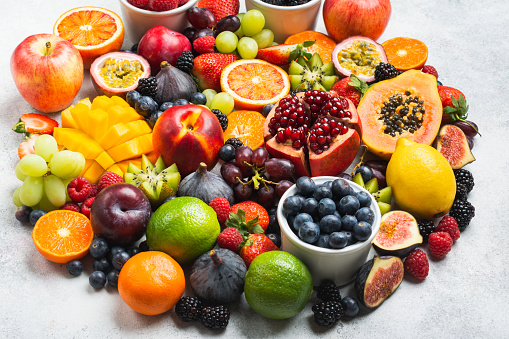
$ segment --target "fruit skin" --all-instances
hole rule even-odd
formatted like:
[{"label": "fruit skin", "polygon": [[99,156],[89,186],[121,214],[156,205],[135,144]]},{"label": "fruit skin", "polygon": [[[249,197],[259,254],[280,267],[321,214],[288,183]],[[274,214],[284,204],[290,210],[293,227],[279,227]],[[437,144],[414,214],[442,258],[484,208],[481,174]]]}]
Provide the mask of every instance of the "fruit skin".
[{"label": "fruit skin", "polygon": [[475,161],[475,159],[471,152],[467,138],[464,133],[459,127],[452,125],[444,125],[441,129],[435,141],[435,147],[447,160],[453,169],[459,169],[469,163]]},{"label": "fruit skin", "polygon": [[122,183],[123,181],[122,177],[114,172],[106,171],[101,176],[99,180],[98,187],[99,191],[101,191],[105,188],[116,183]]},{"label": "fruit skin", "polygon": [[390,0],[326,0],[323,5],[323,18],[327,32],[335,41],[339,42],[349,37],[357,35],[364,36],[376,40],[382,35],[389,21],[391,13],[391,7]]},{"label": "fruit skin", "polygon": [[405,271],[410,273],[414,277],[419,280],[424,280],[427,276],[429,272],[429,263],[425,252],[420,249],[416,249],[409,254],[405,259],[404,263]]},{"label": "fruit skin", "polygon": [[175,66],[177,59],[183,51],[191,51],[191,44],[187,38],[182,34],[171,30],[163,26],[155,26],[148,30],[141,39],[138,46],[138,54],[147,59],[150,65],[152,74],[154,75],[158,73],[160,69],[161,62],[166,61]]},{"label": "fruit skin", "polygon": [[205,327],[214,330],[220,330],[226,328],[229,322],[230,316],[230,310],[222,304],[217,306],[207,306],[202,309],[202,313],[200,321]]},{"label": "fruit skin", "polygon": [[281,44],[273,46],[268,47],[258,50],[256,58],[269,62],[275,65],[282,66],[288,64],[291,60],[289,61],[290,54],[294,50],[300,45],[298,44]]},{"label": "fruit skin", "polygon": [[10,59],[10,68],[14,81],[19,92],[26,101],[38,110],[44,113],[56,112],[67,108],[73,101],[80,89],[83,81],[83,60],[77,49],[69,42],[55,35],[49,34],[37,34],[28,37],[17,46]]},{"label": "fruit skin", "polygon": [[[459,90],[455,88],[446,86],[442,86],[438,85],[437,87],[438,91],[442,104],[444,111],[448,106],[450,111],[451,109],[455,115],[466,118],[468,107],[467,105],[455,105],[453,102],[453,98],[459,100],[461,95],[465,98],[464,94]],[[443,124],[449,123],[455,119],[451,115],[444,112],[442,120]]]},{"label": "fruit skin", "polygon": [[197,54],[213,53],[214,52],[215,40],[216,39],[212,36],[205,36],[197,39],[193,41],[193,48]]},{"label": "fruit skin", "polygon": [[[356,108],[360,101],[361,97],[367,89],[368,86],[366,82],[360,80],[354,75],[352,75],[344,78],[337,82],[331,87],[331,91],[335,91],[338,95],[344,97],[348,99],[353,103]],[[358,89],[361,88],[361,90]]]},{"label": "fruit skin", "polygon": [[197,56],[194,60],[194,66],[190,73],[198,80],[198,84],[201,90],[212,89],[217,92],[221,92],[221,85],[220,83],[221,73],[227,65],[239,59],[237,55],[233,54],[211,53],[208,53]]},{"label": "fruit skin", "polygon": [[428,243],[429,249],[432,256],[438,259],[443,259],[448,254],[452,247],[453,241],[449,233],[445,232],[434,232],[429,236]]},{"label": "fruit skin", "polygon": [[[213,200],[219,197],[225,198],[231,205],[234,201],[234,193],[231,187],[225,182],[221,176],[207,170],[207,165],[204,163],[200,163],[198,170],[186,176],[181,183],[178,192],[178,196],[192,196],[198,198],[208,204]],[[224,214],[220,217],[223,218]],[[219,214],[218,219],[219,221]]]},{"label": "fruit skin", "polygon": [[240,6],[240,0],[201,0],[197,2],[197,7],[202,8],[208,8],[212,13],[215,17],[218,22],[223,18],[229,15],[238,15]]},{"label": "fruit skin", "polygon": [[220,234],[217,239],[217,244],[219,247],[227,249],[236,253],[238,253],[241,246],[243,239],[242,235],[238,229],[233,227],[226,227]]},{"label": "fruit skin", "polygon": [[264,207],[257,203],[253,201],[243,201],[245,202],[238,203],[230,207],[230,213],[237,213],[239,209],[243,209],[246,215],[246,220],[250,220],[258,217],[257,224],[261,226],[264,231],[266,230],[269,224],[269,216],[267,211]]},{"label": "fruit skin", "polygon": [[34,113],[29,113],[27,114],[23,114],[16,125],[12,128],[14,132],[20,133],[24,133],[28,135],[31,133],[46,134],[52,134],[54,127],[58,127],[58,122],[51,118],[45,115]]},{"label": "fruit skin", "polygon": [[189,104],[171,107],[160,116],[155,125],[153,131],[153,144],[155,153],[161,156],[166,164],[176,164],[178,169],[182,176],[186,176],[195,171],[202,162],[206,164],[207,168],[212,169],[217,163],[219,149],[224,145],[224,139],[221,125],[215,116],[208,108],[201,106]]},{"label": "fruit skin", "polygon": [[90,217],[94,233],[104,238],[110,243],[122,246],[128,245],[138,240],[144,235],[145,229],[151,215],[151,207],[149,202],[145,195],[136,187],[130,184],[122,183],[118,183],[109,186],[102,190],[95,198],[92,204]]},{"label": "fruit skin", "polygon": [[240,251],[240,255],[246,264],[247,267],[249,267],[251,263],[255,258],[261,254],[266,252],[280,250],[265,234],[250,234],[245,244]]}]

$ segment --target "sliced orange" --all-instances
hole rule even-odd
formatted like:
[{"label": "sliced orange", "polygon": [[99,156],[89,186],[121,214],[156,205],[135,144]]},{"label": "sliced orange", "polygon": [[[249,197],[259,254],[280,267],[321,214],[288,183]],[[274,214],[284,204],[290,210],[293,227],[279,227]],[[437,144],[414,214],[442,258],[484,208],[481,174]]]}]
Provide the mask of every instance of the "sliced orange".
[{"label": "sliced orange", "polygon": [[405,71],[411,69],[421,69],[424,65],[428,56],[428,48],[424,43],[416,39],[403,37],[397,37],[385,41],[382,45],[386,53],[389,63],[393,65],[398,71]]},{"label": "sliced orange", "polygon": [[237,138],[241,140],[244,145],[248,146],[253,150],[264,145],[263,131],[263,126],[266,118],[260,113],[256,111],[240,110],[231,112],[228,116],[228,127],[224,132],[224,139],[225,141],[231,138]]},{"label": "sliced orange", "polygon": [[109,52],[120,50],[123,43],[124,35],[124,27],[121,19],[118,15],[111,11],[103,8],[91,6],[72,9],[62,14],[55,23],[53,29],[53,34],[58,35],[72,43],[79,51],[83,59],[85,69],[89,69],[93,61],[99,56]]},{"label": "sliced orange", "polygon": [[332,52],[335,46],[336,46],[336,42],[332,38],[325,34],[315,31],[309,30],[297,33],[290,36],[285,40],[284,44],[295,44],[302,43],[306,41],[315,41],[315,43],[309,47],[306,48],[308,52],[313,53],[318,53],[324,63],[332,61]]},{"label": "sliced orange", "polygon": [[55,210],[41,216],[35,225],[32,232],[32,237],[37,250],[47,259],[56,263],[66,263],[73,260],[79,259],[86,255],[94,236],[90,220],[84,215],[77,212],[66,210]]},{"label": "sliced orange", "polygon": [[221,90],[228,93],[233,97],[236,109],[244,109],[260,111],[266,104],[275,103],[290,92],[290,83],[288,74],[281,68],[263,60],[251,59],[243,59],[231,63],[221,72]]}]

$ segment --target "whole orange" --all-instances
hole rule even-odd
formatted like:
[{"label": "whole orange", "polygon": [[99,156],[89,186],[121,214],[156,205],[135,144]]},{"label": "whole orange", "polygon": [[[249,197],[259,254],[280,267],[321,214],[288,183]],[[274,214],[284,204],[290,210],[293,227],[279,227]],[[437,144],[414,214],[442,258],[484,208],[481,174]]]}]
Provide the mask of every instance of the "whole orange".
[{"label": "whole orange", "polygon": [[118,280],[118,290],[119,294],[126,304],[134,310],[139,313],[147,315],[156,315],[161,314],[169,310],[176,304],[183,294],[185,289],[185,278],[184,273],[180,265],[171,257],[165,253],[157,251],[145,251],[137,254],[129,259],[121,269]]}]

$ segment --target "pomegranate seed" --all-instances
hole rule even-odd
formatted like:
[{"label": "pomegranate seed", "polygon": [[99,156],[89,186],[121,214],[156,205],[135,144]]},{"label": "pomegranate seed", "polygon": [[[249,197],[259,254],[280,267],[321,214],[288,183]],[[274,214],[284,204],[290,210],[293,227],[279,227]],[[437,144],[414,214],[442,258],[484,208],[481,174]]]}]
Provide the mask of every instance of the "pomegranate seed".
[{"label": "pomegranate seed", "polygon": [[319,145],[323,145],[326,144],[326,137],[322,135],[323,136],[318,136],[317,139],[317,141]]},{"label": "pomegranate seed", "polygon": [[288,118],[286,117],[282,117],[280,121],[280,125],[283,127],[286,127],[288,123]]},{"label": "pomegranate seed", "polygon": [[289,127],[285,129],[283,133],[283,137],[284,135],[285,140],[290,138],[292,134],[292,131],[290,127]]},{"label": "pomegranate seed", "polygon": [[347,133],[348,131],[348,127],[344,126],[343,126],[341,130],[341,133],[342,135]]},{"label": "pomegranate seed", "polygon": [[295,130],[291,133],[291,137],[290,137],[292,141],[296,141],[300,139],[300,133],[297,131]]},{"label": "pomegranate seed", "polygon": [[302,146],[302,142],[300,140],[296,140],[292,143],[292,147],[296,149],[300,149]]}]

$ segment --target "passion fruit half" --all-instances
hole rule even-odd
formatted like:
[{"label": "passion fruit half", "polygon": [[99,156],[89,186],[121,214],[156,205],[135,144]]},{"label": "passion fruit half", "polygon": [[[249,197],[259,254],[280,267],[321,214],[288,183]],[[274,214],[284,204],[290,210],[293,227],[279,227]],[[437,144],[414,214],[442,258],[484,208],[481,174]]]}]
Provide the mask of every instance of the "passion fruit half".
[{"label": "passion fruit half", "polygon": [[111,52],[103,55],[95,59],[90,68],[90,72],[93,84],[98,93],[110,97],[115,95],[125,98],[126,93],[137,88],[139,79],[149,77],[151,73],[150,65],[147,60],[138,54],[125,52]]}]

